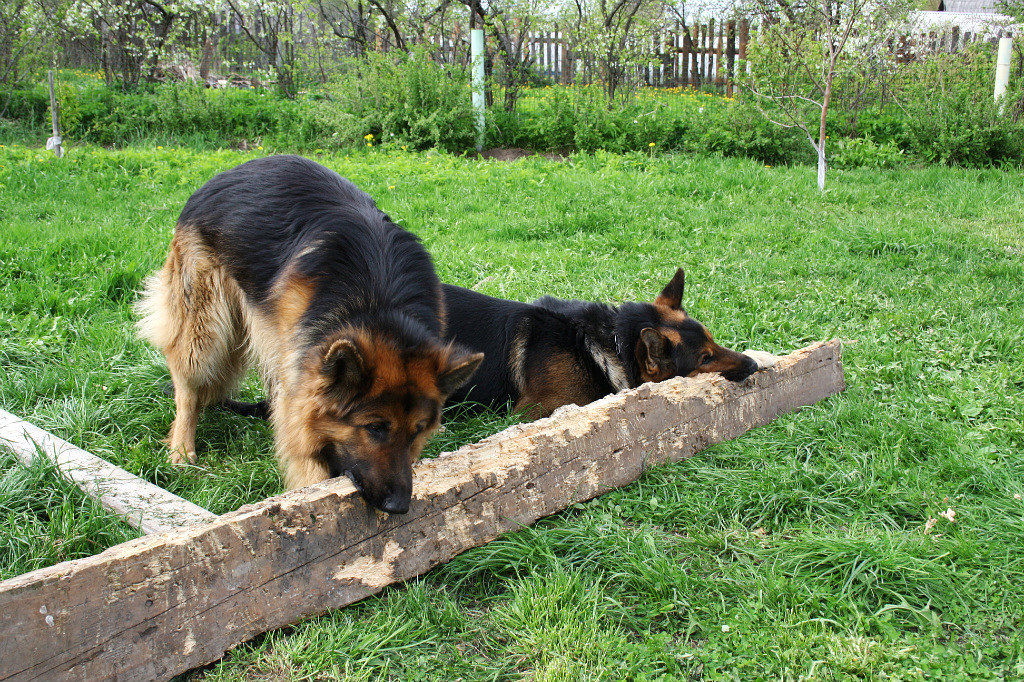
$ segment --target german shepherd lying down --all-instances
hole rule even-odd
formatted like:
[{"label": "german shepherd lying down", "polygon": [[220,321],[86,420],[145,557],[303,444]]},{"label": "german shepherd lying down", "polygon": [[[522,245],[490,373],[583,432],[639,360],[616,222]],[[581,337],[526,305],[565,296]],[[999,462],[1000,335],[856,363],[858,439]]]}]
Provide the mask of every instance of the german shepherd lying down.
[{"label": "german shepherd lying down", "polygon": [[[741,381],[760,368],[774,364],[774,355],[758,351],[736,352],[717,344],[707,330],[681,308],[686,275],[680,268],[653,303],[626,303],[616,306],[544,297],[532,304],[499,299],[453,285],[444,284],[449,338],[471,349],[485,353],[485,360],[469,382],[450,396],[449,403],[472,403],[499,408],[509,404],[533,417],[546,416],[565,404],[585,405],[604,396],[648,382],[703,373],[720,373],[732,381]],[[244,403],[228,400],[224,406],[232,412],[266,418],[269,413],[267,403]]]},{"label": "german shepherd lying down", "polygon": [[363,191],[323,166],[297,156],[278,156],[253,160],[216,176],[191,196],[181,213],[164,267],[148,279],[138,307],[140,334],[164,352],[173,382],[176,413],[168,441],[172,463],[196,461],[194,436],[200,408],[225,399],[251,363],[258,365],[271,408],[276,450],[288,488],[297,488],[346,473],[369,504],[389,513],[405,513],[410,505],[413,463],[438,423],[443,402],[478,368],[484,357],[443,340],[444,298],[430,258],[416,237],[393,223]]},{"label": "german shepherd lying down", "polygon": [[618,306],[544,297],[531,304],[499,299],[459,287],[444,284],[449,337],[471,349],[484,352],[487,357],[471,381],[452,394],[450,402],[472,402],[490,406],[510,404],[533,417],[546,416],[566,404],[584,405],[612,393],[677,376],[692,376],[703,373],[720,373],[729,380],[742,381],[762,366],[758,359],[718,345],[707,330],[680,307],[686,278],[681,268],[652,303],[624,303]]}]

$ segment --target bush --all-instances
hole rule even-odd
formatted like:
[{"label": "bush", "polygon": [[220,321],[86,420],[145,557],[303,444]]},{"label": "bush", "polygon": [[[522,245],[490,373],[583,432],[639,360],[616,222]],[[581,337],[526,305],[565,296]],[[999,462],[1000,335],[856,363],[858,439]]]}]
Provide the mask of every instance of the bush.
[{"label": "bush", "polygon": [[489,131],[488,144],[546,150],[567,148],[590,153],[600,150],[622,153],[630,152],[671,151],[691,153],[715,152],[727,156],[748,156],[769,164],[784,164],[808,160],[811,155],[800,135],[769,123],[752,107],[738,100],[696,90],[679,88],[640,91],[632,100],[609,102],[601,89],[594,85],[571,88],[555,87],[524,91],[519,109],[513,113],[495,112]]},{"label": "bush", "polygon": [[868,167],[883,168],[893,168],[905,160],[904,152],[895,142],[877,143],[869,138],[840,139],[826,149],[830,156],[830,163],[833,167],[842,168]]},{"label": "bush", "polygon": [[1022,142],[1024,125],[1000,114],[992,96],[992,80],[995,69],[995,56],[990,45],[974,45],[960,53],[930,55],[911,65],[904,73],[901,99],[906,118],[903,146],[924,161],[961,165],[979,165],[1011,159],[1020,160],[1024,157]]},{"label": "bush", "polygon": [[438,147],[454,152],[466,151],[474,145],[476,136],[468,84],[470,79],[464,69],[440,65],[431,60],[425,50],[419,49],[407,55],[373,54],[363,62],[350,62],[348,70],[327,87],[325,100],[316,105],[312,114],[318,129],[330,131],[327,143],[337,146],[360,144],[371,135],[376,140],[403,144],[415,149]]}]

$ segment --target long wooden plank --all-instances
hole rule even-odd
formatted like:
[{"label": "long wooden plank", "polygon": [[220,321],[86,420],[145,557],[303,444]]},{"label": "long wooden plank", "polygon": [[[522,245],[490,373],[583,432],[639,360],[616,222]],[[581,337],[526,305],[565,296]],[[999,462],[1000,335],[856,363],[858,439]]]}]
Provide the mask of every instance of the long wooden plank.
[{"label": "long wooden plank", "polygon": [[94,556],[35,571],[0,583],[0,680],[105,679],[162,679],[217,659],[230,648],[258,634],[364,598],[388,585],[420,574],[466,550],[581,501],[636,480],[650,465],[681,459],[844,389],[839,342],[806,347],[736,385],[719,377],[672,380],[613,395],[585,407],[564,408],[551,417],[511,429],[417,466],[410,514],[394,517],[368,510],[347,479],[336,479],[245,507],[204,526],[133,540]]},{"label": "long wooden plank", "polygon": [[145,533],[158,533],[208,523],[216,518],[215,514],[175,495],[65,441],[4,410],[0,410],[0,447],[7,447],[26,465],[40,454],[52,461],[62,474],[105,507],[122,516],[129,524]]}]

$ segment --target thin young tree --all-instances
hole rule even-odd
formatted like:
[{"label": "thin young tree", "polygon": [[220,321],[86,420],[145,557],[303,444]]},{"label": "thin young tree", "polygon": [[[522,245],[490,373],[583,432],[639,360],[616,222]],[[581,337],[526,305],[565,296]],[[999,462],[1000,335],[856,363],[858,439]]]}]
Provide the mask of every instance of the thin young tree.
[{"label": "thin young tree", "polygon": [[753,95],[763,115],[777,125],[802,130],[817,154],[817,181],[819,189],[824,191],[827,171],[826,128],[828,113],[838,86],[846,88],[885,72],[879,64],[893,61],[895,56],[889,49],[898,33],[906,30],[906,18],[910,8],[906,0],[752,0],[751,8],[761,21],[760,32],[749,51],[750,71],[741,75],[741,82]]}]

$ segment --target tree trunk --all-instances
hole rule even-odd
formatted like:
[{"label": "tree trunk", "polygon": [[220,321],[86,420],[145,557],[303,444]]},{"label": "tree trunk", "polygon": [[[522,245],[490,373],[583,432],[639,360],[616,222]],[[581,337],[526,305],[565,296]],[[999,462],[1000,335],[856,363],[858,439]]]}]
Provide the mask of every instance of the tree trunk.
[{"label": "tree trunk", "polygon": [[830,59],[826,80],[821,112],[818,141],[816,148],[818,155],[818,164],[817,177],[819,190],[824,192],[827,166],[825,152],[827,111],[829,106],[835,69],[836,53]]}]

